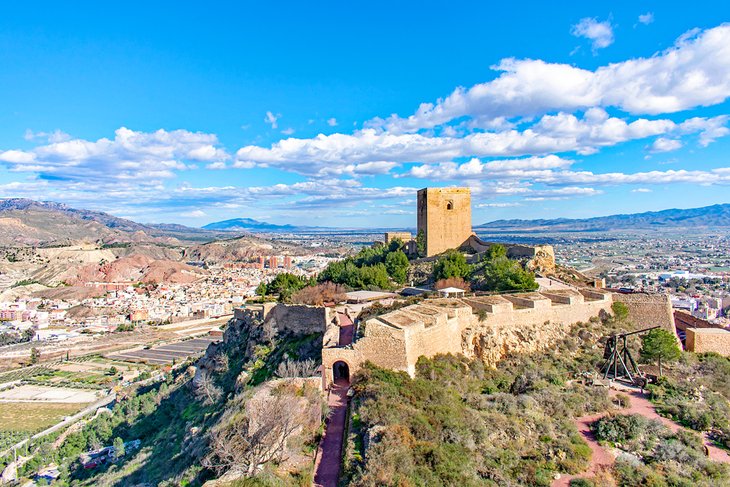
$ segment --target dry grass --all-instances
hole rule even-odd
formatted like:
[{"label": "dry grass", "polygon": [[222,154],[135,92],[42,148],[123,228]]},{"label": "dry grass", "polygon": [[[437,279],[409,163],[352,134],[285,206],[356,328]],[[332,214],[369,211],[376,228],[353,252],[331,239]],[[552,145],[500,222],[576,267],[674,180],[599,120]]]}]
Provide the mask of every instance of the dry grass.
[{"label": "dry grass", "polygon": [[59,422],[66,416],[72,415],[86,406],[82,404],[52,403],[0,403],[0,431],[11,431],[34,432],[40,431],[53,425]]}]

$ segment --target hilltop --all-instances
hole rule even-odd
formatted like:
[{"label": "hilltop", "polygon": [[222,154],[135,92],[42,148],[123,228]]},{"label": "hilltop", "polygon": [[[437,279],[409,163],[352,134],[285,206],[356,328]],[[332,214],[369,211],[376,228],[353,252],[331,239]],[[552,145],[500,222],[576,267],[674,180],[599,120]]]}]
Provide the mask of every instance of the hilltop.
[{"label": "hilltop", "polygon": [[632,214],[621,214],[583,219],[566,219],[568,218],[525,220],[521,219],[503,220],[497,220],[474,227],[491,231],[521,231],[586,232],[622,230],[633,230],[648,231],[687,228],[704,229],[730,228],[730,204],[718,204],[705,207],[689,209],[669,209],[665,210]]},{"label": "hilltop", "polygon": [[82,242],[97,242],[108,245],[124,243],[149,243],[167,245],[176,245],[204,241],[210,241],[220,237],[222,233],[172,224],[142,224],[102,212],[73,208],[60,203],[19,198],[0,199],[0,246],[56,246],[69,245]]}]

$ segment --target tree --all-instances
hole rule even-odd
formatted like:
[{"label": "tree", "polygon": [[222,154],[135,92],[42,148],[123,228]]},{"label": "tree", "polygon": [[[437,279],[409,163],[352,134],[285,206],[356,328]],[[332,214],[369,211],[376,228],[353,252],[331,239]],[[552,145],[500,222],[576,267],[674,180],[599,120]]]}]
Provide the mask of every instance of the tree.
[{"label": "tree", "polygon": [[395,252],[402,249],[404,246],[404,242],[399,238],[394,238],[389,242],[388,247],[388,252]]},{"label": "tree", "polygon": [[119,437],[115,437],[113,441],[114,452],[114,456],[117,458],[124,456],[126,452],[125,451],[124,441]]},{"label": "tree", "polygon": [[410,265],[407,257],[404,252],[400,250],[396,250],[387,254],[385,261],[385,266],[388,273],[395,282],[399,284],[404,284],[406,281],[408,272]]},{"label": "tree", "polygon": [[280,301],[289,301],[294,293],[305,287],[308,283],[307,278],[288,273],[280,273],[267,285],[267,292],[270,294],[274,294],[278,295]]},{"label": "tree", "polygon": [[464,278],[468,276],[470,272],[470,267],[467,263],[465,257],[462,253],[455,250],[450,250],[438,259],[434,266],[433,277],[435,281],[456,277]]},{"label": "tree", "polygon": [[470,284],[462,278],[455,277],[453,278],[444,279],[437,281],[434,285],[434,289],[438,290],[447,288],[452,287],[468,291],[470,290]]},{"label": "tree", "polygon": [[614,319],[619,322],[624,322],[628,318],[629,310],[625,303],[618,302],[614,302],[611,307],[614,315]]},{"label": "tree", "polygon": [[261,296],[262,298],[266,296],[267,292],[267,287],[266,283],[262,282],[257,286],[257,287],[255,291],[256,295]]},{"label": "tree", "polygon": [[505,246],[500,244],[495,244],[490,246],[487,250],[485,254],[487,259],[492,260],[496,258],[503,257],[507,257],[507,250]]},{"label": "tree", "polygon": [[300,304],[304,304],[317,306],[321,306],[327,302],[339,303],[346,300],[346,289],[340,284],[336,284],[332,282],[325,282],[312,286],[308,286],[295,293],[292,297],[292,302]]},{"label": "tree", "polygon": [[661,328],[657,328],[650,331],[641,337],[642,339],[641,357],[648,360],[658,360],[660,376],[663,376],[662,363],[674,361],[681,357],[681,351],[679,348],[676,337],[670,332]]},{"label": "tree", "polygon": [[31,364],[35,364],[39,362],[40,360],[41,354],[39,350],[37,348],[33,347],[34,348],[31,348],[30,356],[30,360]]},{"label": "tree", "polygon": [[416,237],[416,249],[418,257],[426,257],[426,239],[424,230],[419,230]]},{"label": "tree", "polygon": [[203,405],[210,405],[215,403],[222,397],[223,393],[222,389],[216,385],[213,376],[205,369],[201,368],[199,373],[192,381],[194,390],[194,394],[196,398],[202,401]]},{"label": "tree", "polygon": [[301,425],[300,408],[297,398],[282,394],[262,400],[249,401],[246,405],[244,414],[237,414],[230,418],[224,417],[221,423],[225,425],[211,433],[208,456],[203,459],[203,466],[214,470],[220,474],[228,471],[250,477],[254,476],[260,467],[272,461],[282,461],[286,452],[286,442]]},{"label": "tree", "polygon": [[537,289],[538,285],[535,280],[534,274],[523,269],[519,262],[510,260],[498,250],[493,253],[497,256],[493,258],[487,258],[475,266],[472,276],[472,288],[487,291],[533,291]]}]

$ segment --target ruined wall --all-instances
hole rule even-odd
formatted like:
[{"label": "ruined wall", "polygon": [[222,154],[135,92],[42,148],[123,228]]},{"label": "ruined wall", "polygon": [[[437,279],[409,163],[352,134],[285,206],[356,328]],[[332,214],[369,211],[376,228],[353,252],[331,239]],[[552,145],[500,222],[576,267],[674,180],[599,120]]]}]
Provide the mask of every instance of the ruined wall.
[{"label": "ruined wall", "polygon": [[409,242],[413,238],[410,232],[386,232],[384,235],[384,240],[386,245],[395,239],[399,239],[405,243]]},{"label": "ruined wall", "polygon": [[660,326],[674,334],[675,332],[675,324],[673,311],[669,295],[661,294],[635,293],[629,294],[613,293],[613,301],[625,303],[629,311],[628,320],[638,329],[647,328],[653,326]]},{"label": "ruined wall", "polygon": [[716,328],[686,328],[686,350],[698,353],[713,352],[718,353],[724,356],[730,356],[730,331]]},{"label": "ruined wall", "polygon": [[467,241],[472,232],[471,209],[470,188],[426,188],[418,191],[417,200],[417,222],[418,232],[423,231],[426,239],[426,255],[430,257],[441,253],[447,250],[459,247]]},{"label": "ruined wall", "polygon": [[[550,274],[555,272],[556,267],[554,250],[551,245],[540,245],[532,246],[517,244],[499,243],[507,249],[507,255],[510,259],[521,260],[527,260],[525,267],[532,272],[546,273]],[[467,241],[466,245],[479,254],[485,252],[493,245],[498,243],[482,241],[477,235],[472,235]]]},{"label": "ruined wall", "polygon": [[328,323],[334,319],[329,308],[302,305],[276,304],[266,314],[264,320],[264,331],[269,336],[274,336],[281,333],[303,334],[322,333],[326,331]]}]

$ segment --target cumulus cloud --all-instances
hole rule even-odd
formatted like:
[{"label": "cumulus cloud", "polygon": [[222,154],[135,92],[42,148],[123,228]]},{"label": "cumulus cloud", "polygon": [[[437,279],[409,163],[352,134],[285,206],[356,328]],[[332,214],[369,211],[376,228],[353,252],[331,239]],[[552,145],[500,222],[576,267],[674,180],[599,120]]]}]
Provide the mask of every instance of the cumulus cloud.
[{"label": "cumulus cloud", "polygon": [[139,184],[153,184],[157,181],[174,177],[176,171],[189,169],[194,162],[218,162],[229,158],[228,154],[220,148],[216,135],[183,130],[146,132],[138,132],[123,127],[116,130],[114,139],[102,138],[96,141],[74,139],[42,145],[26,151],[10,150],[0,152],[0,162],[8,166],[11,171],[36,173],[42,178],[97,183],[101,181],[135,181]]},{"label": "cumulus cloud", "polygon": [[289,128],[282,130],[281,133],[285,135],[292,135],[295,131],[296,130],[290,127]]},{"label": "cumulus cloud", "polygon": [[725,117],[690,119],[680,125],[669,119],[637,119],[629,122],[621,118],[611,117],[602,108],[592,108],[585,111],[582,117],[562,112],[552,115],[545,115],[530,127],[522,131],[512,129],[499,132],[475,132],[462,136],[434,136],[418,133],[391,133],[370,128],[363,129],[350,134],[337,133],[329,135],[320,134],[312,139],[291,138],[279,141],[268,148],[257,146],[247,146],[237,150],[235,167],[248,168],[257,166],[274,167],[307,175],[368,174],[383,174],[399,164],[418,162],[430,164],[461,158],[508,157],[528,155],[542,155],[560,152],[576,152],[580,154],[591,154],[602,148],[628,141],[659,135],[701,133],[701,142],[708,142],[728,133]]},{"label": "cumulus cloud", "polygon": [[651,189],[647,188],[637,188],[630,191],[633,193],[651,193],[652,191]]},{"label": "cumulus cloud", "polygon": [[680,149],[683,145],[681,141],[676,139],[672,139],[661,137],[659,137],[651,144],[650,149],[653,152],[668,152]]},{"label": "cumulus cloud", "polygon": [[571,34],[577,37],[582,37],[591,41],[593,51],[607,47],[614,42],[613,28],[609,20],[600,22],[595,18],[584,18],[571,28]]},{"label": "cumulus cloud", "polygon": [[32,141],[40,139],[52,143],[65,141],[70,139],[72,137],[70,135],[58,129],[57,129],[52,132],[35,132],[30,129],[27,129],[24,134],[24,139],[27,141]]},{"label": "cumulus cloud", "polygon": [[635,115],[672,113],[700,106],[708,106],[723,102],[730,96],[730,24],[723,24],[717,27],[702,31],[691,31],[680,37],[672,47],[647,58],[637,58],[600,67],[593,71],[565,64],[551,63],[542,60],[506,58],[492,68],[503,73],[496,79],[467,88],[459,87],[447,97],[436,102],[422,104],[413,115],[403,118],[394,115],[385,120],[375,119],[369,122],[369,126],[381,127],[393,132],[411,132],[435,127],[462,117],[480,118],[490,120],[500,118],[529,117],[560,110],[569,112],[594,107],[614,107]]},{"label": "cumulus cloud", "polygon": [[647,12],[647,13],[639,15],[638,18],[638,22],[645,25],[648,25],[654,22],[654,14],[651,12]]},{"label": "cumulus cloud", "polygon": [[338,124],[337,119],[333,117],[334,118],[330,118],[327,120],[327,124],[331,127],[337,126]]}]

